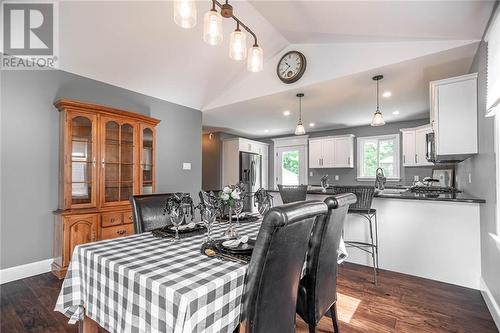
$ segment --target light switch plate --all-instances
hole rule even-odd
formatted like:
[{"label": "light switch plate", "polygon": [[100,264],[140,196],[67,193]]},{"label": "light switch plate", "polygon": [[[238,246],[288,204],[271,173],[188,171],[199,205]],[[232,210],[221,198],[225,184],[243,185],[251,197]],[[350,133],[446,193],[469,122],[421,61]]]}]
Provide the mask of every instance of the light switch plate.
[{"label": "light switch plate", "polygon": [[335,181],[338,181],[339,179],[339,175],[335,175]]},{"label": "light switch plate", "polygon": [[313,175],[313,170],[312,172],[311,170],[309,175],[312,177]]},{"label": "light switch plate", "polygon": [[191,163],[185,162],[183,164],[183,170],[191,170]]},{"label": "light switch plate", "polygon": [[419,176],[417,175],[414,176],[414,181],[417,182],[419,181]]}]

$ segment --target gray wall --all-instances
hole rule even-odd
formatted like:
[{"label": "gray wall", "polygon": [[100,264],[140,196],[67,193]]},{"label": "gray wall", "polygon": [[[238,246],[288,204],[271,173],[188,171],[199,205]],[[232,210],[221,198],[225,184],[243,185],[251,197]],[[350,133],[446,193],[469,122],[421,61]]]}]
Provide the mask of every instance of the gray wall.
[{"label": "gray wall", "polygon": [[[1,168],[0,181],[1,185],[0,262],[1,269],[46,259],[52,258],[53,224],[53,216],[51,212],[58,206],[58,145],[58,114],[53,106],[55,99],[63,97],[112,106],[152,116],[162,120],[158,128],[158,191],[171,191],[186,190],[195,194],[201,186],[201,112],[96,81],[61,71],[1,71]],[[192,171],[182,171],[182,162],[192,162]]]},{"label": "gray wall", "polygon": [[[479,154],[462,162],[457,165],[457,181],[462,189],[474,196],[486,199],[486,203],[481,205],[480,210],[481,263],[482,269],[482,276],[486,284],[493,295],[497,304],[500,304],[500,252],[497,248],[495,242],[489,235],[489,233],[496,234],[496,190],[494,185],[496,172],[495,165],[494,136],[494,118],[487,118],[484,116],[486,111],[486,79],[487,57],[487,43],[481,42],[471,67],[470,72],[478,72],[478,122],[479,144]],[[469,184],[469,174],[470,172],[472,182]]]},{"label": "gray wall", "polygon": [[[429,119],[421,119],[423,120],[406,121],[387,124],[385,126],[377,127],[365,126],[307,133],[310,138],[334,135],[353,134],[357,137],[380,135],[399,133],[401,128],[410,128],[415,127],[429,123]],[[329,174],[329,183],[333,185],[343,185],[362,184],[367,182],[356,181],[357,172],[356,161],[357,163],[356,146],[355,142],[354,153],[354,168],[322,169],[309,169],[313,172],[313,176],[308,176],[308,183],[311,185],[319,185],[321,176]],[[413,183],[414,176],[418,175],[421,179],[432,174],[432,167],[409,167],[403,168],[401,165],[401,182],[389,182],[388,185],[402,184],[404,185]],[[271,187],[274,182],[270,181],[274,178],[274,154],[273,141],[268,139],[262,140],[270,144],[269,173],[269,183]],[[334,180],[335,175],[339,175],[339,181]],[[401,157],[402,155],[402,147],[401,149]],[[371,184],[374,182],[368,182]]]}]

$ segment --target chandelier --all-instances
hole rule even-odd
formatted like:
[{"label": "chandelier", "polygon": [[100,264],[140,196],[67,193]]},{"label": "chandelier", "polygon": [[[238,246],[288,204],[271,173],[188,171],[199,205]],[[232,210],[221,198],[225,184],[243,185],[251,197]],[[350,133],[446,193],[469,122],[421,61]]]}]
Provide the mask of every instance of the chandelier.
[{"label": "chandelier", "polygon": [[[259,47],[255,33],[239,19],[233,13],[233,7],[226,0],[223,5],[216,0],[212,0],[212,8],[204,15],[203,40],[210,45],[219,45],[223,42],[222,18],[232,18],[236,23],[236,29],[230,34],[229,53],[229,57],[234,60],[239,61],[247,59],[247,69],[251,72],[260,72],[263,68],[263,49]],[[186,29],[193,28],[197,22],[197,14],[195,0],[174,0],[174,22],[179,26]],[[247,40],[245,32],[240,29],[240,26],[253,37],[254,43],[252,47],[247,50]],[[220,14],[217,10],[216,7],[220,7]]]},{"label": "chandelier", "polygon": [[376,110],[373,115],[371,126],[378,127],[376,126],[381,126],[386,125],[379,107],[379,82],[382,78],[383,80],[383,75],[377,75],[372,78],[372,79],[376,81],[376,99],[377,103]]}]

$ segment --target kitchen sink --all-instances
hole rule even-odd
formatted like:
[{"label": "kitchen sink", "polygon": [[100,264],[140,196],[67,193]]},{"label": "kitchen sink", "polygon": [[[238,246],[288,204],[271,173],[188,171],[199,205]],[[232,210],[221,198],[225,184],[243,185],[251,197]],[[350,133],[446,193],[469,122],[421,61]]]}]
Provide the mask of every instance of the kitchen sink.
[{"label": "kitchen sink", "polygon": [[385,188],[387,189],[377,191],[378,194],[400,194],[408,191],[407,190],[406,188]]}]

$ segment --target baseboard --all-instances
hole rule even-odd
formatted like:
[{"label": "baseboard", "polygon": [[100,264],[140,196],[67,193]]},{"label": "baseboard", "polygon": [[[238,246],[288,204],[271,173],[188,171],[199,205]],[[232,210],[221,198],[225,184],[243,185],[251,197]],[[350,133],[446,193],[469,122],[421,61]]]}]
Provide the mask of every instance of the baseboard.
[{"label": "baseboard", "polygon": [[482,277],[480,281],[481,287],[481,293],[490,312],[496,325],[500,332],[500,306],[495,300],[492,295],[483,278]]},{"label": "baseboard", "polygon": [[36,275],[45,273],[50,272],[53,259],[47,259],[40,261],[31,263],[12,267],[0,270],[0,284],[2,284],[17,280]]}]

